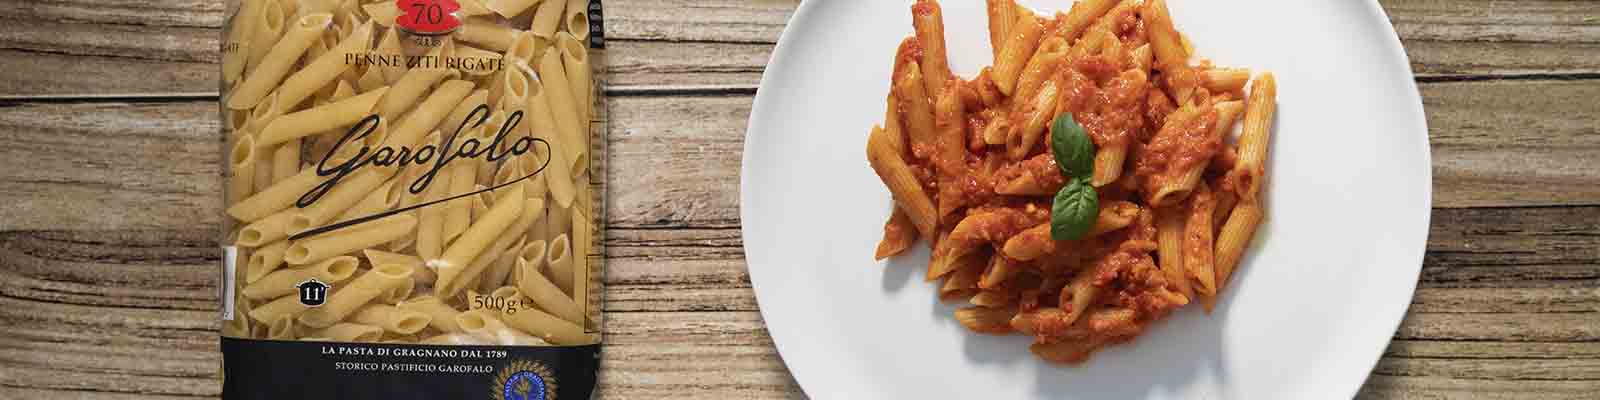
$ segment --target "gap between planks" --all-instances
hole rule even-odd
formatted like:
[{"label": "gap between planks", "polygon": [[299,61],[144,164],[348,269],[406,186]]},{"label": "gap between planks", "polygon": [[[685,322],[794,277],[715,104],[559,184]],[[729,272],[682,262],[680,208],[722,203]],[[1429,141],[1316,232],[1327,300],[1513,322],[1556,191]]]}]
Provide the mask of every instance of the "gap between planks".
[{"label": "gap between planks", "polygon": [[[143,93],[60,95],[56,94],[44,95],[0,95],[0,106],[5,106],[9,103],[35,103],[52,104],[75,103],[153,103],[176,102],[217,101],[220,95],[216,92],[200,92],[188,93],[176,92],[174,93]],[[751,96],[757,92],[757,87],[748,85],[652,85],[648,86],[626,86],[605,88],[605,95],[612,97],[681,96]]]},{"label": "gap between planks", "polygon": [[[0,95],[0,106],[5,106],[9,103],[145,103],[207,101],[216,101],[219,96],[218,92],[167,92],[161,93],[64,94],[28,95]],[[684,96],[754,96],[758,91],[758,86],[752,85],[734,84],[730,85],[633,85],[610,87],[604,91],[607,96],[616,97]],[[1441,83],[1501,81],[1573,81],[1600,80],[1600,72],[1577,72],[1573,73],[1532,73],[1459,75],[1451,74],[1416,74],[1415,79],[1419,85]]]}]

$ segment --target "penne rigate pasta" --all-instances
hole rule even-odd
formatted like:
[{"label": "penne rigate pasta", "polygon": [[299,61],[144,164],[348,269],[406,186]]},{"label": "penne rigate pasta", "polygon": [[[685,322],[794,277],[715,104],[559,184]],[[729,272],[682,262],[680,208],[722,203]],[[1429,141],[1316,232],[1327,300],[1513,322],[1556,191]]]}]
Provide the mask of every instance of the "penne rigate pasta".
[{"label": "penne rigate pasta", "polygon": [[1037,17],[1031,12],[1024,12],[1012,26],[1005,41],[999,56],[994,62],[993,79],[999,90],[1009,96],[1014,91],[1019,75],[1037,48],[1044,27]]},{"label": "penne rigate pasta", "polygon": [[350,342],[377,342],[383,334],[383,329],[376,326],[353,323],[341,322],[324,327],[313,329],[306,333],[307,336],[326,338],[333,341]]},{"label": "penne rigate pasta", "polygon": [[938,217],[938,213],[929,197],[905,161],[882,139],[884,135],[881,130],[874,130],[869,139],[867,150],[869,163],[893,194],[898,208],[905,210],[922,237],[932,237]]},{"label": "penne rigate pasta", "polygon": [[516,267],[520,272],[520,277],[517,281],[517,287],[543,310],[574,324],[582,324],[584,319],[583,312],[574,299],[554,284],[534,265],[519,258],[515,261]]},{"label": "penne rigate pasta", "polygon": [[316,264],[284,269],[267,274],[257,280],[246,285],[241,292],[244,297],[257,300],[273,299],[296,292],[296,285],[308,280],[314,279],[329,283],[335,283],[348,279],[356,273],[359,261],[353,257],[341,256],[324,260]]},{"label": "penne rigate pasta", "polygon": [[288,246],[288,241],[278,241],[258,248],[251,254],[247,264],[245,274],[247,283],[252,283],[259,280],[279,267],[284,265],[283,255]]},{"label": "penne rigate pasta", "polygon": [[1238,196],[1254,198],[1260,194],[1259,187],[1269,150],[1272,120],[1276,107],[1276,85],[1274,76],[1270,73],[1262,73],[1252,84],[1243,126],[1239,139],[1239,160],[1234,170],[1250,178],[1243,182],[1238,192]]},{"label": "penne rigate pasta", "polygon": [[410,279],[411,269],[395,266],[379,266],[353,279],[339,290],[329,295],[326,303],[300,314],[297,320],[303,324],[317,328],[323,328],[338,323],[361,307],[378,298],[393,288],[401,286]]},{"label": "penne rigate pasta", "polygon": [[505,18],[514,18],[540,1],[538,0],[485,0],[483,6],[488,9]]},{"label": "penne rigate pasta", "polygon": [[939,95],[943,93],[946,82],[951,76],[946,50],[942,10],[937,2],[929,1],[921,1],[913,4],[911,8],[912,20],[918,42],[922,47],[922,57],[919,61],[924,77],[923,83],[928,94]]},{"label": "penne rigate pasta", "polygon": [[546,40],[553,40],[554,36],[558,29],[562,28],[565,8],[568,2],[564,0],[545,0],[538,5],[530,25],[530,32]]},{"label": "penne rigate pasta", "polygon": [[[867,135],[867,161],[894,200],[873,258],[880,260],[906,252],[918,238],[927,238],[931,249],[925,277],[941,300],[968,303],[952,311],[955,322],[978,334],[1026,334],[1036,339],[1030,350],[1038,358],[1055,363],[1080,363],[1102,348],[1131,341],[1151,324],[1193,302],[1210,311],[1265,217],[1263,189],[1277,86],[1270,72],[1251,78],[1249,68],[1219,68],[1194,54],[1194,46],[1177,30],[1165,0],[1076,0],[1066,11],[1047,18],[1010,0],[985,0],[992,65],[970,78],[948,74],[945,23],[937,0],[917,0],[910,9],[911,30],[895,51],[884,120]],[[1228,133],[1243,124],[1237,140]]]},{"label": "penne rigate pasta", "polygon": [[[447,378],[484,366],[428,361],[442,350],[432,346],[486,346],[510,364],[492,367],[525,379],[545,373],[545,398],[590,398],[594,387],[573,383],[555,386],[555,370],[564,383],[593,379],[600,341],[598,280],[598,247],[594,190],[605,181],[602,169],[589,164],[604,161],[604,70],[592,64],[604,59],[602,40],[591,40],[590,18],[602,15],[592,0],[227,0],[218,73],[224,207],[223,242],[226,252],[221,332],[224,367],[229,374],[222,396],[232,398],[268,392],[291,398],[327,397],[302,374],[265,374],[252,372],[305,367],[284,364],[294,358],[337,360],[343,368],[380,362],[400,367],[348,376],[352,379],[404,379],[418,382],[407,395],[452,399],[468,389]],[[380,385],[348,385],[345,397],[371,397]],[[563,238],[555,261],[562,274],[552,273],[549,246],[556,237]],[[327,351],[368,352],[353,360]],[[536,372],[528,360],[543,360]]]},{"label": "penne rigate pasta", "polygon": [[276,42],[260,63],[247,74],[240,86],[230,93],[229,105],[233,108],[240,109],[254,106],[277,86],[290,71],[294,63],[331,24],[332,18],[330,14],[321,13],[303,16],[291,25],[281,39]]},{"label": "penne rigate pasta", "polygon": [[283,33],[289,17],[292,13],[286,10],[281,2],[274,0],[258,0],[259,5],[255,13],[250,16],[253,20],[251,24],[253,28],[248,38],[244,38],[243,43],[247,43],[248,52],[244,69],[245,72],[256,70],[260,63],[274,46]]},{"label": "penne rigate pasta", "polygon": [[403,334],[414,334],[429,326],[432,317],[425,313],[409,310],[404,310],[392,305],[376,303],[366,305],[356,310],[354,314],[350,316],[350,321],[367,325],[378,326],[388,332]]},{"label": "penne rigate pasta", "polygon": [[430,296],[418,297],[404,301],[397,305],[399,309],[418,312],[429,316],[428,325],[434,329],[446,333],[459,333],[463,331],[456,323],[456,317],[460,314],[460,310],[445,303],[436,297]]},{"label": "penne rigate pasta", "polygon": [[566,0],[566,4],[563,8],[562,31],[573,35],[581,41],[588,41],[591,34],[591,23],[589,17],[589,6],[590,2],[586,0]]},{"label": "penne rigate pasta", "polygon": [[1185,242],[1187,214],[1182,210],[1176,207],[1164,207],[1156,209],[1156,221],[1159,264],[1168,281],[1177,288],[1179,293],[1187,297],[1193,297],[1194,291],[1190,286],[1185,261]]},{"label": "penne rigate pasta", "polygon": [[253,36],[257,23],[262,19],[259,15],[262,11],[264,1],[243,1],[229,19],[225,42],[223,46],[222,67],[223,83],[229,85],[233,84],[240,80],[246,67],[249,57],[249,44],[245,39]]},{"label": "penne rigate pasta", "polygon": [[1017,18],[1018,6],[1014,0],[987,0],[986,8],[988,19],[989,38],[994,60],[998,61],[1004,42]]},{"label": "penne rigate pasta", "polygon": [[321,106],[287,114],[273,119],[263,130],[259,144],[264,145],[280,143],[323,132],[329,126],[343,126],[352,125],[369,115],[388,90],[386,86],[349,98]]}]

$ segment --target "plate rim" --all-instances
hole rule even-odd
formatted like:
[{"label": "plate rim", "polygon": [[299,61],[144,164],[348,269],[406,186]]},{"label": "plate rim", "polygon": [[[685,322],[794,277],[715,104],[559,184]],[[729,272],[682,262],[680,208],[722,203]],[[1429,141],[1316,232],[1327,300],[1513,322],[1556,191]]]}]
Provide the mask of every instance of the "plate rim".
[{"label": "plate rim", "polygon": [[[1404,286],[1406,294],[1404,303],[1386,306],[1374,311],[1388,320],[1386,335],[1378,339],[1357,339],[1364,341],[1379,340],[1367,353],[1363,369],[1352,369],[1349,373],[1355,379],[1336,379],[1347,386],[1338,398],[1353,398],[1364,386],[1403,321],[1415,297],[1431,232],[1431,211],[1433,207],[1431,140],[1426,111],[1409,57],[1391,19],[1378,0],[1363,0],[1369,17],[1381,22],[1384,39],[1379,44],[1392,55],[1397,68],[1410,77],[1403,85],[1405,96],[1396,101],[1415,106],[1409,110],[1411,131],[1421,135],[1420,155],[1416,155],[1421,162],[1419,179],[1425,187],[1419,200],[1423,205],[1419,225],[1411,229],[1420,229],[1421,243],[1412,250],[1411,262],[1404,264],[1412,272],[1404,275],[1412,277]],[[739,208],[741,247],[746,253],[746,271],[749,276],[761,319],[786,370],[804,394],[812,398],[820,394],[807,389],[818,384],[801,368],[796,368],[785,354],[784,335],[771,328],[772,311],[761,304],[776,300],[763,300],[758,268],[751,268],[748,253],[749,235],[743,227],[750,218],[750,193],[747,189],[751,178],[748,166],[752,164],[751,147],[753,133],[761,130],[756,117],[764,114],[769,106],[760,88],[769,86],[771,66],[784,59],[793,41],[794,22],[807,19],[823,0],[807,0],[801,2],[785,23],[778,40],[766,63],[753,100],[741,148]],[[1401,231],[1396,234],[1408,236],[1419,233]],[[1345,373],[1333,372],[1328,375],[1338,376]]]}]

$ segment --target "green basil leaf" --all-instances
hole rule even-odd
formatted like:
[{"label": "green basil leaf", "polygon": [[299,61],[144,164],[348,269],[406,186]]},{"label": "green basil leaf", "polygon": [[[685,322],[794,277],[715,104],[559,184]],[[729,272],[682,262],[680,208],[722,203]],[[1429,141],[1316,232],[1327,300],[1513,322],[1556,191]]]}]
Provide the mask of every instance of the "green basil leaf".
[{"label": "green basil leaf", "polygon": [[1057,194],[1054,199],[1051,217],[1051,237],[1055,240],[1076,240],[1082,238],[1094,225],[1098,217],[1099,207],[1096,189],[1089,183],[1089,177],[1073,177]]},{"label": "green basil leaf", "polygon": [[1080,177],[1087,178],[1093,175],[1093,162],[1095,151],[1094,145],[1081,125],[1077,123],[1071,113],[1061,113],[1055,119],[1051,128],[1051,148],[1058,165],[1064,176],[1069,178]]}]

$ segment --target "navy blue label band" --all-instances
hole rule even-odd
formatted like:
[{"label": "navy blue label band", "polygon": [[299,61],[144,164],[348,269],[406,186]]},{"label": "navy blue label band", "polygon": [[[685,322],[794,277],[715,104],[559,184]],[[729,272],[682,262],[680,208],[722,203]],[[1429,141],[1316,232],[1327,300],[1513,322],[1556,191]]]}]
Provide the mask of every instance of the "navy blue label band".
[{"label": "navy blue label band", "polygon": [[478,399],[511,400],[589,400],[595,387],[601,345],[554,347],[513,346],[461,346],[256,340],[222,337],[221,343],[224,359],[223,400],[337,399],[341,400]]}]

